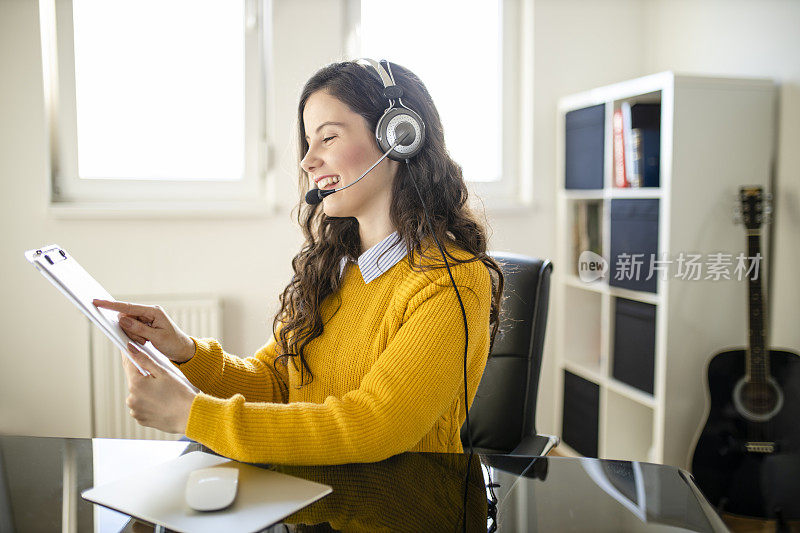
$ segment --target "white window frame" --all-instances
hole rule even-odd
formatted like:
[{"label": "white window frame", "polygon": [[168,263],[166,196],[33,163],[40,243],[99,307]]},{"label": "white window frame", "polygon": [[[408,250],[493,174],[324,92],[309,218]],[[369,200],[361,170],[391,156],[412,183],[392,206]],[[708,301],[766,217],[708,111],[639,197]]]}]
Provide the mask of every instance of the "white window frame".
[{"label": "white window frame", "polygon": [[73,32],[72,0],[40,0],[46,121],[49,135],[50,210],[57,215],[70,215],[140,213],[208,213],[209,209],[218,213],[247,214],[265,213],[274,207],[274,200],[268,193],[272,188],[267,177],[269,146],[267,139],[267,108],[270,74],[272,0],[239,0],[245,2],[245,19],[242,23],[245,31],[245,154],[243,179],[223,181],[201,180],[81,179],[78,174],[77,141],[77,126]]},{"label": "white window frame", "polygon": [[[502,106],[501,179],[493,182],[468,181],[468,186],[473,194],[478,196],[485,207],[495,211],[528,210],[533,204],[533,72],[534,66],[533,43],[533,0],[501,0],[503,32],[501,45],[503,62],[502,69]],[[348,0],[345,17],[346,37],[345,49],[350,57],[360,57],[360,0]],[[469,88],[469,76],[454,72],[454,76]],[[472,110],[481,111],[480,102],[477,98]],[[442,61],[443,68],[447,68],[447,61],[443,56]]]}]

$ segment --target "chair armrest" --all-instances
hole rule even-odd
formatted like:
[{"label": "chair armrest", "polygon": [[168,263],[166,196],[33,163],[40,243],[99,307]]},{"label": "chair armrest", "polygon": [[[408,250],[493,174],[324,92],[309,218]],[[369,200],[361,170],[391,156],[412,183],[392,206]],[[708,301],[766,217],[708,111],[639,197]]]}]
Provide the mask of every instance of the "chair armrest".
[{"label": "chair armrest", "polygon": [[514,455],[539,456],[545,456],[556,446],[561,442],[558,437],[551,435],[538,434],[533,436],[526,436],[514,450],[509,454]]}]

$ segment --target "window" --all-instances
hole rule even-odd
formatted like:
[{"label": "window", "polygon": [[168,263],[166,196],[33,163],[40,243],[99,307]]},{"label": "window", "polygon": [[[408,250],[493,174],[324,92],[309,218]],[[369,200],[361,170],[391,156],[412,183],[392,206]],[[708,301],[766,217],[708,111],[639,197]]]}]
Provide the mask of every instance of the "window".
[{"label": "window", "polygon": [[47,106],[51,137],[52,202],[106,203],[177,204],[200,201],[233,202],[262,198],[265,187],[265,91],[264,30],[268,28],[262,0],[167,0],[52,0],[40,2]]},{"label": "window", "polygon": [[450,0],[406,0],[399,10],[396,5],[379,0],[353,0],[349,6],[353,13],[351,48],[356,56],[386,59],[406,66],[418,75],[430,92],[442,119],[448,149],[455,161],[462,165],[465,178],[476,192],[492,203],[520,201],[524,188],[520,170],[524,165],[519,142],[524,121],[520,119],[521,3],[516,0],[482,0],[478,1]]}]

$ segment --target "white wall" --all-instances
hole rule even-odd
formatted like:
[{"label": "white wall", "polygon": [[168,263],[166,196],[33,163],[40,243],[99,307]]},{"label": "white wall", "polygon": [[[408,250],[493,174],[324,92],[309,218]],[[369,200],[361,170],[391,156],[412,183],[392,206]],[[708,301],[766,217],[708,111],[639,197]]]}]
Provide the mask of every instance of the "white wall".
[{"label": "white wall", "polygon": [[[775,220],[772,228],[773,240],[771,307],[771,344],[800,350],[800,310],[800,281],[796,273],[800,260],[800,130],[800,2],[789,0],[653,0],[648,2],[644,20],[645,34],[645,69],[649,72],[672,70],[689,73],[766,77],[774,79],[780,83],[778,152],[775,193]],[[747,313],[744,308],[733,312]]]},{"label": "white wall", "polygon": [[[47,172],[37,3],[33,0],[0,1],[0,179],[4,185],[0,199],[0,286],[6,305],[0,316],[0,333],[4,342],[0,357],[0,431],[40,435],[86,436],[89,432],[88,363],[85,319],[46,284],[21,255],[23,250],[54,241],[66,247],[115,294],[216,293],[225,299],[224,343],[229,352],[250,354],[267,338],[278,295],[290,276],[290,259],[299,247],[301,236],[288,214],[295,197],[294,118],[297,96],[303,83],[317,67],[341,57],[343,1],[275,0],[275,86],[272,134],[279,158],[273,169],[285,202],[280,214],[268,219],[114,220],[56,220],[46,214]],[[788,19],[797,17],[797,2],[689,2],[629,0],[535,0],[534,23],[534,207],[526,212],[488,213],[492,229],[491,248],[547,257],[554,256],[555,108],[559,96],[665,69],[768,75],[794,83],[783,109],[781,186],[794,195],[779,205],[779,253],[776,280],[781,290],[774,304],[787,316],[776,318],[776,340],[798,347],[797,312],[790,304],[798,301],[798,284],[789,276],[792,259],[798,258],[798,154],[789,148],[798,144],[798,43]],[[548,338],[539,402],[539,430],[552,429],[552,338]],[[736,53],[722,58],[699,45],[726,39]],[[771,52],[768,58],[744,53],[752,47]],[[241,262],[242,250],[249,251],[249,261]],[[755,28],[745,32],[747,21]],[[720,13],[728,25],[719,24]],[[704,22],[713,15],[715,24]]]},{"label": "white wall", "polygon": [[285,200],[280,214],[268,219],[98,220],[55,220],[45,212],[48,186],[37,1],[33,0],[5,0],[0,3],[0,177],[3,187],[0,197],[0,221],[3,229],[0,244],[0,286],[5,304],[0,325],[3,346],[0,352],[0,432],[40,435],[87,436],[90,430],[87,325],[82,315],[52,289],[21,255],[24,250],[55,242],[65,247],[114,294],[163,294],[214,293],[225,299],[224,337],[226,349],[237,354],[252,354],[268,337],[279,294],[291,275],[290,259],[299,248],[302,236],[288,214],[297,196],[294,130],[297,96],[304,82],[319,66],[339,58],[343,11],[339,2],[324,0],[296,2],[275,1],[275,102],[272,134],[279,159],[272,170],[278,177],[278,192]]},{"label": "white wall", "polygon": [[[557,101],[560,97],[618,81],[641,76],[644,58],[640,44],[642,36],[640,23],[644,6],[637,0],[606,0],[601,2],[578,0],[535,0],[534,23],[534,198],[533,212],[527,219],[507,220],[495,216],[492,222],[495,234],[494,246],[507,245],[507,249],[536,256],[553,258],[555,254],[555,203],[556,165],[555,141]],[[554,432],[553,417],[554,387],[553,317],[559,302],[551,300],[551,305],[537,408],[537,431]],[[613,32],[608,29],[618,26],[630,28],[628,32]],[[553,264],[556,270],[567,266]]]}]

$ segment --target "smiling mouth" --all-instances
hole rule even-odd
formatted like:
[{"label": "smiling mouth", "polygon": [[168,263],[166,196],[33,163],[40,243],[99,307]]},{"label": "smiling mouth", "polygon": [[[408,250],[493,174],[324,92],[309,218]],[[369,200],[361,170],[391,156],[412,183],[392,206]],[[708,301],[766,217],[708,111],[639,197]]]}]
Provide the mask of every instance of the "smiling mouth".
[{"label": "smiling mouth", "polygon": [[340,181],[340,177],[335,176],[333,177],[323,178],[316,183],[317,187],[322,190],[327,190],[335,188]]}]

